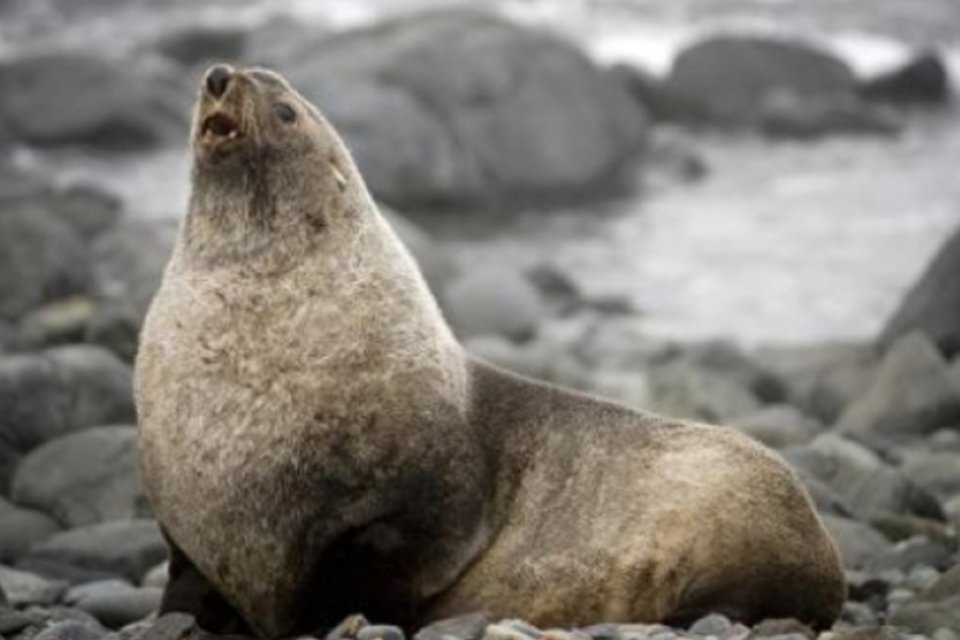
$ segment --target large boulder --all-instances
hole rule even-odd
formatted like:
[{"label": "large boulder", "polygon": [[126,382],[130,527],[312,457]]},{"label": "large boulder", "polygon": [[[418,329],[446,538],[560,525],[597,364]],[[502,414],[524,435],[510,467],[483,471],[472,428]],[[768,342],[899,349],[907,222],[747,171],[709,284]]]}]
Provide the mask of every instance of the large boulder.
[{"label": "large boulder", "polygon": [[123,64],[76,52],[59,52],[30,55],[0,62],[0,126],[22,140],[39,145],[83,144],[99,147],[128,149],[154,146],[186,129],[186,108],[185,95],[152,75]]},{"label": "large boulder", "polygon": [[22,460],[14,477],[11,494],[14,502],[46,512],[69,528],[111,520],[133,518],[144,513],[146,503],[137,478],[135,455],[136,443],[136,429],[130,426],[96,427],[53,440],[33,451]]},{"label": "large boulder", "polygon": [[960,228],[946,242],[917,281],[909,291],[884,328],[880,340],[883,345],[890,345],[898,338],[914,330],[920,330],[927,334],[945,355],[950,356],[960,352],[960,278],[955,277],[960,271]]},{"label": "large boulder", "polygon": [[538,324],[547,314],[547,309],[538,289],[519,272],[508,267],[479,265],[467,270],[445,288],[441,296],[441,302],[451,323],[458,335],[464,338],[483,335],[500,335],[517,340],[528,338],[534,333]]},{"label": "large boulder", "polygon": [[851,69],[841,60],[804,42],[756,35],[721,35],[704,39],[681,51],[675,60],[666,83],[666,90],[695,107],[701,116],[709,120],[741,124],[748,124],[757,119],[764,104],[785,95],[804,101],[817,101],[854,96],[856,88],[856,79]]},{"label": "large boulder", "polygon": [[7,562],[20,556],[32,545],[42,541],[56,533],[61,529],[60,524],[48,515],[38,511],[17,506],[0,497],[0,562]]},{"label": "large boulder", "polygon": [[576,47],[552,35],[528,29],[480,12],[450,10],[403,18],[318,41],[280,66],[292,83],[315,101],[344,135],[375,196],[396,206],[461,204],[478,206],[513,203],[520,199],[561,199],[622,182],[627,167],[643,147],[647,128],[645,114],[631,99],[625,87],[606,71],[597,67]]},{"label": "large boulder", "polygon": [[44,208],[24,203],[0,205],[0,319],[14,320],[45,302],[64,296],[86,291],[90,285],[90,269],[88,253],[81,237],[71,226]]},{"label": "large boulder", "polygon": [[898,340],[888,351],[873,382],[866,392],[847,408],[838,422],[838,428],[845,433],[873,435],[924,435],[940,428],[960,425],[960,389],[947,363],[925,335],[915,332]]}]

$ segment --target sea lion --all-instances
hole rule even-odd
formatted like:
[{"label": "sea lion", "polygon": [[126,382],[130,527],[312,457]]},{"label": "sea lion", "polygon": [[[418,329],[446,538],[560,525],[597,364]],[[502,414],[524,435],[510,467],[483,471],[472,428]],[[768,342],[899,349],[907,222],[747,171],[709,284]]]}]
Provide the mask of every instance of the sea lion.
[{"label": "sea lion", "polygon": [[715,610],[748,622],[767,617],[792,617],[823,627],[835,621],[844,598],[844,578],[834,546],[794,474],[778,456],[732,430],[660,417],[514,375],[468,356],[452,334],[415,263],[381,216],[344,144],[325,117],[276,74],[262,69],[237,70],[220,65],[207,72],[194,115],[192,193],[174,251],[143,328],[135,372],[141,472],[147,494],[171,546],[171,577],[161,609],[189,611],[210,631],[243,631],[274,639],[328,627],[355,611],[412,628],[440,617],[479,610],[554,627],[605,621],[685,621]]}]

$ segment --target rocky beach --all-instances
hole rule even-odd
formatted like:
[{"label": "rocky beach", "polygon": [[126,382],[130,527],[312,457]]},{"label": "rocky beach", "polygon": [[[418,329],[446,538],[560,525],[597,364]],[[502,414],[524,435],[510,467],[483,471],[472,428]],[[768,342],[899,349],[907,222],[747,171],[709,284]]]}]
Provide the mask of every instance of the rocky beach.
[{"label": "rocky beach", "polygon": [[[203,9],[175,0],[88,3],[0,1],[0,391],[0,637],[21,640],[176,640],[206,636],[187,615],[154,616],[166,578],[166,548],[138,482],[131,371],[140,324],[163,271],[185,203],[190,105],[202,70],[220,60],[274,66],[321,106],[349,143],[371,190],[420,264],[450,323],[470,351],[505,368],[668,415],[731,425],[781,453],[802,479],[842,553],[850,595],[834,628],[818,633],[796,620],[772,620],[748,627],[714,613],[686,628],[585,620],[582,629],[547,629],[478,614],[436,623],[415,633],[415,640],[874,640],[960,640],[960,183],[960,131],[954,94],[960,56],[960,11],[949,2],[809,2],[609,2],[503,2],[484,13],[461,5],[331,3],[326,12],[292,1],[284,11],[268,11],[264,3],[211,3]],[[358,640],[402,640],[403,631],[357,612],[330,636]]]}]

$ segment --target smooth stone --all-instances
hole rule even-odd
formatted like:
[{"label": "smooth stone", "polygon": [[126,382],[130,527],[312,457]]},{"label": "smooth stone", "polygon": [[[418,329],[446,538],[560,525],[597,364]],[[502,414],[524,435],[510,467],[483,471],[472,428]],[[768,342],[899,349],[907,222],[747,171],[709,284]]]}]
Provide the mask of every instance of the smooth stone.
[{"label": "smooth stone", "polygon": [[0,319],[13,321],[46,302],[72,295],[86,293],[91,285],[90,260],[88,251],[76,230],[52,213],[35,205],[23,204],[4,207],[0,220]]},{"label": "smooth stone", "polygon": [[812,640],[815,636],[813,630],[808,626],[795,619],[789,618],[776,618],[763,620],[752,629],[749,638],[752,640],[755,638],[767,638],[785,636],[802,636],[808,640]]},{"label": "smooth stone", "polygon": [[943,628],[954,630],[960,630],[960,599],[952,601],[935,603],[927,602],[908,602],[895,609],[888,618],[887,622],[892,625],[903,628],[917,634],[921,634],[930,637],[939,630]]},{"label": "smooth stone", "polygon": [[89,345],[57,346],[39,353],[11,355],[0,358],[0,431],[20,452],[27,452],[44,443],[64,435],[102,424],[131,423],[135,420],[131,368],[106,349]]},{"label": "smooth stone", "polygon": [[859,602],[847,601],[844,604],[840,619],[845,622],[854,626],[865,626],[876,625],[878,622],[878,616],[869,605]]},{"label": "smooth stone", "polygon": [[500,335],[519,342],[531,337],[540,321],[548,314],[539,290],[526,279],[522,273],[505,267],[489,266],[478,266],[466,270],[446,288],[441,297],[441,303],[457,335],[464,338],[485,335]]},{"label": "smooth stone", "polygon": [[46,539],[61,530],[60,524],[48,515],[39,511],[20,507],[0,498],[0,562],[9,561],[20,556],[31,546]]},{"label": "smooth stone", "polygon": [[456,617],[440,620],[422,628],[414,635],[413,640],[448,640],[452,638],[459,640],[481,640],[485,630],[492,620],[486,613],[480,612]]},{"label": "smooth stone", "polygon": [[948,568],[953,555],[953,545],[933,541],[924,536],[920,536],[898,542],[873,559],[866,567],[870,571],[877,574],[896,569],[906,575],[911,570],[920,566],[928,568],[943,569]]},{"label": "smooth stone", "polygon": [[960,424],[960,389],[953,377],[947,362],[926,336],[918,332],[912,332],[895,341],[885,355],[875,379],[869,389],[845,410],[837,425],[840,431],[853,434],[923,435],[944,427]]},{"label": "smooth stone", "polygon": [[767,405],[757,411],[733,420],[731,426],[770,447],[780,449],[788,446],[806,444],[825,428],[819,421],[808,417],[790,404]]},{"label": "smooth stone", "polygon": [[692,624],[689,628],[689,632],[702,636],[722,636],[732,628],[733,624],[727,617],[720,614],[710,614],[701,618]]},{"label": "smooth stone", "polygon": [[76,527],[115,520],[128,520],[146,513],[146,501],[139,483],[136,466],[136,429],[131,426],[108,426],[88,429],[53,440],[34,450],[23,459],[14,477],[11,494],[16,503],[44,511],[68,527]]},{"label": "smooth stone", "polygon": [[113,593],[124,592],[132,588],[131,584],[124,580],[113,578],[114,579],[99,580],[76,585],[69,588],[62,599],[65,604],[70,605],[75,605],[82,599],[95,595],[108,595]]},{"label": "smooth stone", "polygon": [[164,588],[167,584],[169,580],[169,563],[164,561],[148,570],[141,582],[141,586],[148,587],[153,587]]},{"label": "smooth stone", "polygon": [[369,625],[360,629],[356,635],[356,640],[405,640],[405,635],[402,629],[398,627],[390,625]]},{"label": "smooth stone", "polygon": [[888,346],[909,333],[918,330],[929,336],[944,356],[951,357],[960,352],[960,283],[956,277],[960,267],[960,228],[948,238],[922,274],[906,294],[899,307],[892,315],[885,327],[880,338],[880,344]]},{"label": "smooth stone", "polygon": [[890,543],[878,532],[866,524],[857,521],[830,515],[821,515],[823,522],[831,536],[837,544],[845,567],[855,569],[864,567],[872,560],[882,554],[890,547]]},{"label": "smooth stone", "polygon": [[793,465],[825,483],[851,507],[858,516],[865,517],[878,513],[908,514],[944,520],[943,510],[935,498],[911,481],[896,468],[886,464],[878,455],[860,444],[831,433],[824,433],[805,445],[790,447],[783,450],[784,457]]},{"label": "smooth stone", "polygon": [[960,494],[960,464],[958,464],[958,453],[954,451],[909,451],[904,453],[904,461],[900,467],[904,474],[929,491],[941,497],[945,497]]},{"label": "smooth stone", "polygon": [[687,358],[679,358],[653,367],[647,372],[651,399],[651,409],[666,415],[682,418],[712,422],[725,422],[758,410],[761,405],[756,396],[740,382],[725,373],[713,370]]},{"label": "smooth stone", "polygon": [[188,614],[174,612],[159,616],[144,629],[134,635],[130,640],[182,640],[196,635],[199,630],[194,617]]},{"label": "smooth stone", "polygon": [[152,587],[134,587],[125,584],[123,588],[112,586],[98,590],[91,590],[76,602],[76,607],[91,614],[107,627],[115,629],[142,619],[154,612],[159,608],[163,593],[161,589]]},{"label": "smooth stone", "polygon": [[133,520],[129,521],[113,521],[74,529],[57,534],[33,548],[25,559],[47,560],[74,566],[78,568],[121,575],[132,583],[137,583],[147,570],[167,558],[167,548],[156,522],[149,520]]},{"label": "smooth stone", "polygon": [[4,602],[0,608],[0,636],[7,637],[11,637],[30,626],[38,622],[37,616],[7,608],[8,603]]},{"label": "smooth stone", "polygon": [[58,602],[67,589],[67,583],[60,581],[52,581],[28,572],[0,565],[0,586],[5,594],[8,602],[13,606],[18,607],[29,605],[49,605]]},{"label": "smooth stone", "polygon": [[23,346],[29,349],[37,349],[55,345],[82,342],[88,326],[95,312],[95,303],[90,298],[83,296],[75,296],[49,303],[33,311],[24,317],[20,324],[19,337]]},{"label": "smooth stone", "polygon": [[357,633],[370,623],[362,614],[354,614],[346,617],[325,635],[324,640],[355,640]]},{"label": "smooth stone", "polygon": [[918,537],[928,539],[932,544],[951,549],[957,546],[957,535],[955,529],[948,523],[933,519],[904,514],[885,512],[874,512],[869,515],[868,520],[871,525],[892,541],[899,542]]},{"label": "smooth stone", "polygon": [[868,79],[860,85],[859,94],[868,100],[903,105],[941,105],[949,100],[951,93],[951,81],[947,65],[939,53],[931,50],[919,53],[900,67]]},{"label": "smooth stone", "polygon": [[38,558],[28,553],[16,561],[16,568],[39,575],[52,580],[59,580],[73,585],[119,578],[118,574],[106,571],[82,568],[75,565],[60,561]]},{"label": "smooth stone", "polygon": [[939,602],[956,598],[960,598],[960,563],[953,566],[941,575],[936,582],[918,596],[918,599],[927,602]]},{"label": "smooth stone", "polygon": [[43,630],[33,637],[33,640],[98,640],[107,634],[107,630],[99,625],[81,621],[68,621],[57,622]]}]

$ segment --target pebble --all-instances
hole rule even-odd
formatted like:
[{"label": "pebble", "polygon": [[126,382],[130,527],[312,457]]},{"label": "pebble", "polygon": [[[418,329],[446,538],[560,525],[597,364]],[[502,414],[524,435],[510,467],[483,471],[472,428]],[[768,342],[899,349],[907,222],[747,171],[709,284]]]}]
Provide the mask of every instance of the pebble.
[{"label": "pebble", "polygon": [[66,582],[49,580],[31,573],[0,565],[0,586],[3,590],[10,605],[17,607],[34,604],[43,605],[54,604],[60,600],[67,588]]},{"label": "pebble", "polygon": [[98,640],[106,635],[107,631],[102,627],[94,623],[77,621],[66,621],[58,622],[38,633],[32,640]]},{"label": "pebble", "polygon": [[728,632],[732,627],[732,623],[727,617],[720,614],[709,614],[696,621],[689,629],[690,632],[701,636],[721,636]]},{"label": "pebble", "polygon": [[356,633],[356,640],[405,640],[405,633],[398,627],[390,625],[370,625],[362,628]]},{"label": "pebble", "polygon": [[436,621],[418,631],[414,636],[414,640],[480,640],[484,635],[484,631],[491,622],[490,616],[481,612]]},{"label": "pebble", "polygon": [[169,578],[169,564],[165,561],[147,571],[141,582],[141,586],[164,588],[168,582]]},{"label": "pebble", "polygon": [[538,639],[540,635],[539,630],[535,635],[518,629],[505,622],[491,624],[486,628],[483,636],[483,640],[525,640]]}]

